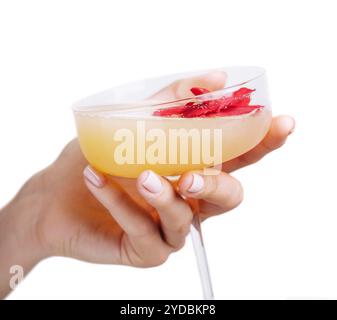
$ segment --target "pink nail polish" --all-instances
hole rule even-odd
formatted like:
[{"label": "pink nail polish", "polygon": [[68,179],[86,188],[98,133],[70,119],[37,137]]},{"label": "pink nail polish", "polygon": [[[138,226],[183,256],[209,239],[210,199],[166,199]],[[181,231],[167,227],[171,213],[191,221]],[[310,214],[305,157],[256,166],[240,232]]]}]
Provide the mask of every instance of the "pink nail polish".
[{"label": "pink nail polish", "polygon": [[142,183],[142,184],[149,192],[154,193],[158,193],[162,191],[163,187],[162,183],[159,177],[153,172],[149,170],[143,173],[145,177],[145,178]]},{"label": "pink nail polish", "polygon": [[188,190],[188,192],[195,193],[200,192],[204,187],[204,180],[202,176],[198,174],[193,174],[193,181],[191,186]]},{"label": "pink nail polish", "polygon": [[294,119],[292,125],[291,129],[290,129],[288,134],[290,134],[288,135],[292,134],[295,130],[296,125]]},{"label": "pink nail polish", "polygon": [[292,134],[294,132],[295,128],[295,120],[293,118],[289,117],[288,117],[284,119],[283,120],[283,125],[289,128],[288,135]]},{"label": "pink nail polish", "polygon": [[94,186],[98,188],[100,188],[104,186],[105,184],[105,179],[103,175],[99,173],[90,166],[87,166],[84,170],[83,174],[84,174],[85,179]]}]

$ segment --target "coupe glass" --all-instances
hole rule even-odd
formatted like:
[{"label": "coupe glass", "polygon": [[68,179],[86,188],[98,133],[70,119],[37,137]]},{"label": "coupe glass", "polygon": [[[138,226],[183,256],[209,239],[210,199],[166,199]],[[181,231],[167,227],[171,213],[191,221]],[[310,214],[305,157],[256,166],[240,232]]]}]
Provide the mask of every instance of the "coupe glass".
[{"label": "coupe glass", "polygon": [[[81,150],[88,161],[94,168],[108,175],[129,178],[137,178],[142,171],[149,169],[160,175],[173,178],[191,170],[203,170],[204,174],[218,174],[222,163],[245,153],[257,145],[267,133],[271,122],[271,108],[268,96],[265,70],[259,67],[230,67],[177,74],[135,82],[110,89],[88,97],[74,104],[73,108]],[[194,214],[191,233],[202,285],[204,299],[213,299],[213,290],[200,225],[199,214]],[[210,90],[191,91],[191,87],[202,87]],[[222,105],[223,111],[214,112],[214,106]],[[233,109],[233,104],[238,105],[240,109]],[[209,106],[213,106],[213,112],[208,111]],[[246,109],[241,106],[246,103]]]}]

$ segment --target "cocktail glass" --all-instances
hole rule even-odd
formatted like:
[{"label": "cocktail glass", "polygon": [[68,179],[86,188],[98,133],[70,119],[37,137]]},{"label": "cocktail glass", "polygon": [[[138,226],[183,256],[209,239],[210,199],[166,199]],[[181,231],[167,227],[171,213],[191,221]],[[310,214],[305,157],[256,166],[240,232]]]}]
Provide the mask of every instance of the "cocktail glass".
[{"label": "cocktail glass", "polygon": [[[174,178],[189,170],[204,170],[204,174],[218,174],[223,162],[233,159],[255,147],[263,138],[269,129],[271,121],[271,109],[267,89],[267,83],[264,69],[257,67],[232,67],[171,75],[127,84],[88,97],[74,104],[73,107],[81,149],[88,162],[96,169],[108,175],[120,177],[135,178],[143,171],[149,169],[160,175]],[[201,230],[199,215],[194,213],[191,233],[205,300],[214,298],[213,291]],[[189,89],[197,87],[193,94]]]}]

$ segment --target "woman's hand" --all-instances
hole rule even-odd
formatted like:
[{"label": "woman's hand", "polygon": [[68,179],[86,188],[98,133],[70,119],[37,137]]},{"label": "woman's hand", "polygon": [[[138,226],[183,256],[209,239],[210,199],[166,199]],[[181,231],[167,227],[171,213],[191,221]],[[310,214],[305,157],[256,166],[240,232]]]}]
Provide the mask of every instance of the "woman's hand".
[{"label": "woman's hand", "polygon": [[[203,176],[203,172],[187,172],[174,184],[151,171],[145,171],[136,179],[107,177],[89,167],[80,150],[78,140],[73,140],[65,149],[53,165],[46,169],[43,175],[45,183],[44,192],[44,207],[37,231],[41,238],[41,245],[49,255],[67,256],[93,262],[130,265],[140,267],[149,267],[162,264],[171,253],[181,248],[189,231],[193,215],[192,209],[196,204],[203,219],[229,211],[239,205],[243,197],[243,191],[240,183],[228,173],[258,160],[271,151],[281,146],[293,128],[292,118],[282,116],[274,118],[270,131],[259,145],[244,155],[223,164],[224,171],[220,175]],[[181,195],[189,199],[196,199],[198,203],[184,200]]]},{"label": "woman's hand", "polygon": [[[22,265],[26,274],[40,259],[51,256],[65,256],[93,262],[130,265],[140,267],[149,267],[162,264],[171,253],[181,248],[189,231],[193,215],[193,208],[197,207],[203,219],[226,212],[234,208],[242,201],[243,193],[240,183],[228,173],[257,161],[265,155],[283,145],[287,137],[294,130],[294,120],[287,116],[280,116],[273,119],[271,128],[264,140],[252,150],[237,158],[223,164],[223,173],[213,176],[203,176],[203,172],[187,172],[174,184],[150,171],[143,172],[137,179],[114,178],[105,176],[89,167],[79,148],[78,140],[74,140],[67,145],[57,160],[51,165],[30,179],[23,187],[13,201],[0,211],[0,284],[0,297],[8,293],[8,271],[11,265]],[[178,96],[192,86],[183,81],[174,84],[161,92],[162,95]],[[210,89],[223,85],[224,78],[220,75],[211,75],[206,81]],[[205,78],[195,78],[193,85],[205,86]]]}]

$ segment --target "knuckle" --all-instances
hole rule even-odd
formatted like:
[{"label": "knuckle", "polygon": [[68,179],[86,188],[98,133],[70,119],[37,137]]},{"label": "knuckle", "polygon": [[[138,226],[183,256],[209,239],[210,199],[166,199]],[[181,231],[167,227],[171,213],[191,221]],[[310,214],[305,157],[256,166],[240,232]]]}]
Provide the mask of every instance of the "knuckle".
[{"label": "knuckle", "polygon": [[164,182],[164,187],[162,191],[158,194],[157,194],[153,197],[151,197],[147,198],[147,201],[153,206],[159,209],[159,208],[166,207],[170,204],[171,206],[175,199],[175,194],[171,186],[165,184]]},{"label": "knuckle", "polygon": [[168,205],[172,205],[173,201],[173,199],[168,196],[168,195],[164,193],[164,194],[159,197],[153,202],[153,206],[154,206],[158,209],[162,209],[167,207]]},{"label": "knuckle", "polygon": [[209,196],[216,193],[218,189],[218,176],[212,175],[208,176],[205,176],[205,190],[203,196]]},{"label": "knuckle", "polygon": [[164,254],[160,254],[158,257],[157,262],[156,260],[156,265],[161,265],[165,263],[168,259],[169,255],[168,253],[162,253]]},{"label": "knuckle", "polygon": [[185,237],[182,237],[173,247],[173,252],[174,252],[178,251],[184,247],[186,241]]},{"label": "knuckle", "polygon": [[135,228],[130,229],[129,233],[133,235],[135,237],[142,237],[150,235],[156,232],[157,229],[156,228],[153,224],[149,223],[142,223],[135,226],[133,227]]},{"label": "knuckle", "polygon": [[173,225],[166,226],[166,231],[168,232],[172,232],[176,235],[182,237],[186,236],[189,233],[191,221],[192,221],[192,215],[191,213],[191,217],[186,215],[186,217],[180,217],[179,220],[177,218]]},{"label": "knuckle", "polygon": [[128,265],[134,266],[138,268],[148,268],[160,266],[166,262],[172,250],[170,251],[165,249],[161,249],[156,252],[151,254],[150,256],[142,255],[140,256],[132,257],[131,263]]},{"label": "knuckle", "polygon": [[178,225],[177,225],[176,229],[176,233],[179,235],[184,237],[185,236],[189,233],[190,227],[190,221],[186,221],[186,223],[184,220],[184,222]]},{"label": "knuckle", "polygon": [[243,200],[243,195],[244,195],[242,186],[240,182],[231,176],[226,176],[220,175],[222,176],[213,176],[208,179],[208,193],[206,197],[209,199],[213,199],[221,207],[227,211],[233,209],[239,205]]},{"label": "knuckle", "polygon": [[173,191],[174,190],[169,190],[165,189],[162,193],[155,201],[155,206],[159,208],[161,208],[171,206],[177,201],[176,197]]},{"label": "knuckle", "polygon": [[165,263],[167,260],[169,256],[169,253],[165,251],[159,251],[156,256],[152,259],[147,262],[147,266],[150,267],[154,267],[159,266]]}]

